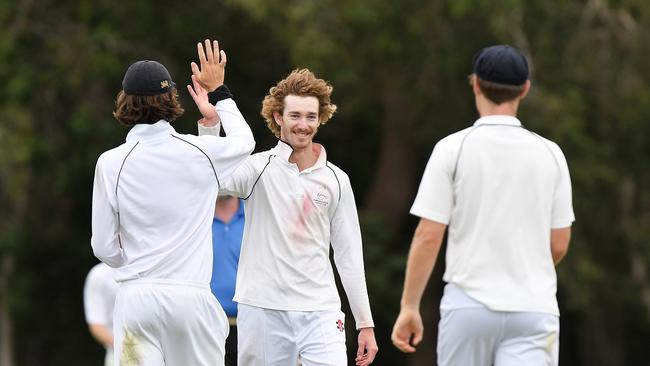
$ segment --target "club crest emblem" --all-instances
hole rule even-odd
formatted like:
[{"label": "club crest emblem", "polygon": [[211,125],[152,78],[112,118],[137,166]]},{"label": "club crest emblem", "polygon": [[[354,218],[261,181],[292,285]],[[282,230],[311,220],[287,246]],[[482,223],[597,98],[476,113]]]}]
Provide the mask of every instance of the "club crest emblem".
[{"label": "club crest emblem", "polygon": [[320,190],[313,196],[312,201],[317,205],[324,208],[328,206],[329,204],[329,198],[327,192],[324,188],[324,187]]},{"label": "club crest emblem", "polygon": [[164,80],[160,82],[160,85],[162,89],[170,88],[168,87],[170,86],[168,80]]}]

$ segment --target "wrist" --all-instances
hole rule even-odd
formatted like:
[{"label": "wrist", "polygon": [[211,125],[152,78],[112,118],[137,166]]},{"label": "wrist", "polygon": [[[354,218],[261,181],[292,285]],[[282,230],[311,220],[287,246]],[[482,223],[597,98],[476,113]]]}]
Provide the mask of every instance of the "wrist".
[{"label": "wrist", "polygon": [[419,312],[419,302],[415,302],[402,300],[400,303],[400,307],[402,311],[406,311]]},{"label": "wrist", "polygon": [[221,85],[212,91],[208,93],[208,98],[210,103],[214,105],[218,102],[226,99],[233,98],[233,96],[229,89],[225,84],[221,84]]},{"label": "wrist", "polygon": [[213,117],[215,118],[204,118],[200,119],[197,123],[204,127],[209,128],[215,127],[219,124],[220,120],[218,117]]}]

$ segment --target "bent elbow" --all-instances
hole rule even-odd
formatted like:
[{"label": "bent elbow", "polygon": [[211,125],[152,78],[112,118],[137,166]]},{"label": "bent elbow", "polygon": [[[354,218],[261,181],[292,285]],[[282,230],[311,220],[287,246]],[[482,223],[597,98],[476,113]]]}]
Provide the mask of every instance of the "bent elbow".
[{"label": "bent elbow", "polygon": [[120,267],[126,264],[126,261],[124,257],[121,249],[117,248],[117,250],[104,250],[95,245],[94,240],[92,247],[94,256],[104,263],[111,267],[115,268]]}]

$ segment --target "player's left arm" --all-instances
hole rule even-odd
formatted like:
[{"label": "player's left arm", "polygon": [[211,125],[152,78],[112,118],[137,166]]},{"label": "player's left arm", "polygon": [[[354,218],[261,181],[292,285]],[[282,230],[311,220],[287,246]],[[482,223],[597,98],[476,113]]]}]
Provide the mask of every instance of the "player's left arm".
[{"label": "player's left arm", "polygon": [[552,144],[551,148],[558,164],[558,172],[554,194],[552,208],[550,243],[552,258],[556,266],[564,258],[569,248],[569,244],[571,237],[571,226],[575,218],[572,202],[572,190],[569,170],[566,158],[557,144]]},{"label": "player's left arm", "polygon": [[374,333],[374,326],[369,301],[364,270],[362,243],[359,221],[354,196],[348,179],[341,179],[341,197],[333,214],[331,224],[331,243],[334,253],[334,259],[356,323],[356,327],[359,331],[357,356],[355,360],[357,366],[366,366],[372,363],[378,351]]}]

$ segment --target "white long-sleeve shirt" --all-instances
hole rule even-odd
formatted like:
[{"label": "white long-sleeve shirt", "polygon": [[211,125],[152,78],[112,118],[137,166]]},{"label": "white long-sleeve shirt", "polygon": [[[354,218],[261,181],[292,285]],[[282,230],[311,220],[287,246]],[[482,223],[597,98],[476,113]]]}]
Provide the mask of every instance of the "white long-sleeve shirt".
[{"label": "white long-sleeve shirt", "polygon": [[145,277],[153,279],[208,284],[211,278],[212,264],[211,226],[218,187],[252,151],[255,143],[250,129],[231,98],[217,103],[216,108],[227,137],[179,135],[167,121],[161,120],[154,124],[137,124],[128,134],[125,143],[102,154],[97,161],[94,181],[92,213],[92,248],[98,258],[112,267],[118,267],[116,280],[121,281]]},{"label": "white long-sleeve shirt", "polygon": [[357,328],[374,327],[366,286],[360,229],[355,201],[348,176],[340,169],[327,161],[325,150],[322,146],[316,165],[300,172],[296,164],[288,162],[293,149],[281,140],[275,148],[250,156],[229,179],[224,180],[221,188],[231,194],[245,198],[246,219],[236,285],[235,301],[248,305],[277,310],[312,311],[340,309],[340,302],[329,257],[330,243],[334,253],[334,259],[352,310]]}]

